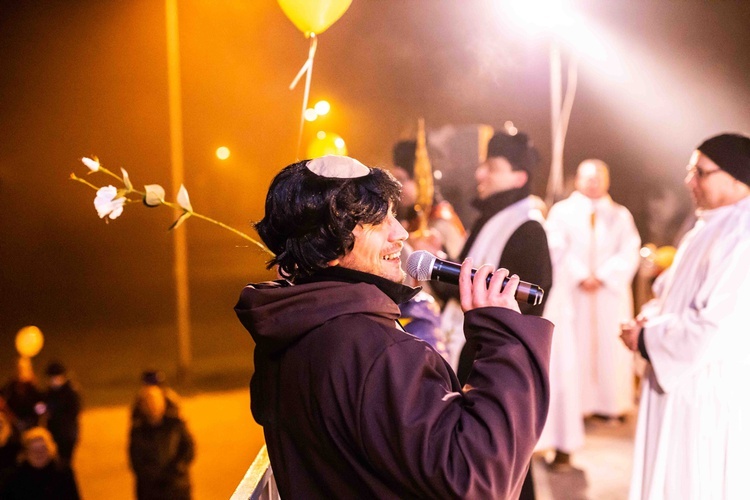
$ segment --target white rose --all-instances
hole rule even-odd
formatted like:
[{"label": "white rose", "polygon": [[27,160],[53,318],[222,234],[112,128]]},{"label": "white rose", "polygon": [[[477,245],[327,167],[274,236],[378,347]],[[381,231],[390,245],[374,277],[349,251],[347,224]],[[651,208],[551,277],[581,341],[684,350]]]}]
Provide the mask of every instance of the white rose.
[{"label": "white rose", "polygon": [[98,190],[94,203],[95,207],[100,218],[103,218],[107,216],[111,219],[116,219],[123,211],[123,206],[126,200],[124,197],[117,197],[118,191],[116,187],[109,185]]}]

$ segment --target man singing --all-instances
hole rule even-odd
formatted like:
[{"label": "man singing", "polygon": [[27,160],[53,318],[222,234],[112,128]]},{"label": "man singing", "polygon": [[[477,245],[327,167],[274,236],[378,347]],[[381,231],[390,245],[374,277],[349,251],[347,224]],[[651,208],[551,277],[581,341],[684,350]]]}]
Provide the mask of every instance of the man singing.
[{"label": "man singing", "polygon": [[552,325],[542,318],[521,315],[514,295],[519,279],[515,275],[501,292],[507,269],[497,269],[488,287],[485,283],[492,266],[482,266],[471,282],[471,259],[463,262],[460,280],[461,305],[466,313],[465,334],[481,345],[475,356],[474,367],[463,389],[449,365],[426,343],[403,331],[398,322],[399,306],[419,290],[404,286],[399,254],[408,235],[393,215],[401,187],[390,174],[347,157],[329,156],[288,165],[273,180],[266,199],[265,216],[255,227],[275,256],[270,262],[284,279],[245,287],[235,310],[256,343],[255,373],[251,382],[252,413],[263,427],[270,459],[282,498],[517,498],[535,444],[545,421],[549,399],[548,370]]}]

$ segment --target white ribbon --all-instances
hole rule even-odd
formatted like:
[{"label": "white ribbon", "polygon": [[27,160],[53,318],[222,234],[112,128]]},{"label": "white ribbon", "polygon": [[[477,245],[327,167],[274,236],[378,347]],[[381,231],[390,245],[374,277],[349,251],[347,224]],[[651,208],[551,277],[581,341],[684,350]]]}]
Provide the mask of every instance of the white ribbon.
[{"label": "white ribbon", "polygon": [[314,58],[317,46],[317,38],[315,34],[311,32],[310,37],[310,44],[308,57],[291,84],[289,88],[292,91],[296,86],[303,74],[306,74],[306,80],[301,114],[297,149],[297,158],[299,161],[300,155],[300,150],[305,120],[304,115],[307,108],[309,95]]}]

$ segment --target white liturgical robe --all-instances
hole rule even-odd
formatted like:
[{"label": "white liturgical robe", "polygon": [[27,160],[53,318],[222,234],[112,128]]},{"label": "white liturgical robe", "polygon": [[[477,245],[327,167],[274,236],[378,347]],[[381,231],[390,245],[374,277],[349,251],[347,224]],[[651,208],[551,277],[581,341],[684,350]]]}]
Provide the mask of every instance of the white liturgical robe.
[{"label": "white liturgical robe", "polygon": [[[544,316],[556,323],[556,339],[575,342],[577,370],[570,370],[571,378],[578,371],[581,402],[578,418],[585,414],[621,415],[632,409],[634,402],[634,389],[633,354],[619,341],[620,323],[633,317],[632,281],[639,265],[640,238],[631,214],[625,207],[616,203],[607,195],[594,201],[576,191],[571,196],[552,207],[547,218],[546,226],[552,259],[555,285]],[[585,291],[578,285],[589,276],[595,276],[603,285],[593,293]],[[553,351],[564,353],[571,348],[557,348],[553,343]],[[573,332],[560,332],[571,327]]]},{"label": "white liturgical robe", "polygon": [[654,284],[655,299],[645,305],[641,314],[648,319],[642,337],[650,360],[644,379],[636,434],[635,455],[630,499],[750,499],[747,467],[750,450],[750,274],[750,196],[737,203],[700,213],[697,224],[686,236],[679,248],[672,266],[661,275]]}]

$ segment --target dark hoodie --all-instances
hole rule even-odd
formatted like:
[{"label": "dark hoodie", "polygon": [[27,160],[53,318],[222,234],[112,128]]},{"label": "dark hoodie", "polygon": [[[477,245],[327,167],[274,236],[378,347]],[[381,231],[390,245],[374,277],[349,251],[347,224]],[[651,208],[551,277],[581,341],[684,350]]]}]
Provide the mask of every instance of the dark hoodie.
[{"label": "dark hoodie", "polygon": [[542,429],[549,401],[548,370],[552,325],[544,319],[524,316],[504,308],[480,308],[466,314],[466,335],[477,337],[482,345],[464,391],[446,361],[427,344],[398,327],[399,308],[393,298],[393,283],[370,275],[364,280],[329,275],[300,285],[273,282],[245,287],[234,310],[256,342],[254,375],[250,385],[253,418],[263,426],[270,459],[282,498],[512,498],[518,495],[533,448]]}]

